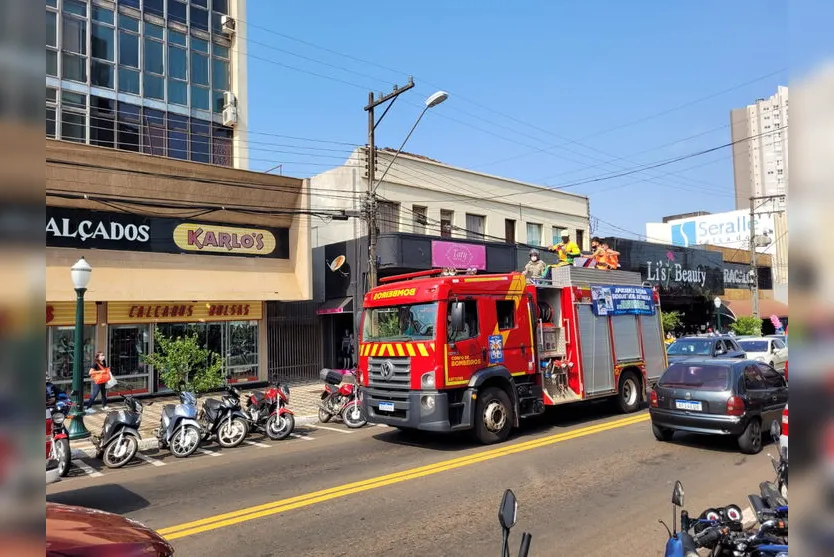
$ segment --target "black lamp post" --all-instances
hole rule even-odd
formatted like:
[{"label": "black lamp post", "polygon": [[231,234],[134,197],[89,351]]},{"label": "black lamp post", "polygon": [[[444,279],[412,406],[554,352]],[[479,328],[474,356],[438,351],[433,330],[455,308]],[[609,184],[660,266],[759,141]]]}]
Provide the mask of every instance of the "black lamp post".
[{"label": "black lamp post", "polygon": [[92,268],[83,257],[71,268],[71,276],[76,294],[76,317],[75,321],[73,354],[74,358],[73,371],[73,390],[75,394],[75,405],[70,413],[71,417],[69,431],[69,440],[81,439],[89,437],[91,433],[86,429],[83,419],[84,415],[83,406],[84,375],[82,367],[83,361],[84,296],[91,277]]}]

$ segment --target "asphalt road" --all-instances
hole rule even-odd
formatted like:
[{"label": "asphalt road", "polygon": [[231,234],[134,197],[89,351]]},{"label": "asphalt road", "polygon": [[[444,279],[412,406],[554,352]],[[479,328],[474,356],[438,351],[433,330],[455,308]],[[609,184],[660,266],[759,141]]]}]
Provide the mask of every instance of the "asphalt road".
[{"label": "asphalt road", "polygon": [[626,416],[612,413],[602,404],[559,409],[530,424],[508,443],[483,448],[460,436],[443,437],[407,435],[388,428],[371,427],[349,432],[340,423],[301,431],[308,437],[241,447],[217,455],[199,454],[182,461],[161,453],[157,465],[143,460],[120,471],[107,470],[87,460],[100,477],[83,472],[47,488],[47,500],[88,506],[127,515],[159,531],[172,541],[179,555],[328,556],[364,554],[406,556],[442,555],[459,556],[500,554],[501,533],[496,514],[505,488],[512,488],[519,500],[517,525],[511,537],[512,552],[516,555],[522,531],[533,533],[530,555],[662,555],[666,534],[658,519],[671,520],[670,494],[675,480],[680,479],[685,487],[687,508],[695,515],[707,507],[734,503],[746,508],[746,494],[757,491],[759,482],[774,476],[766,453],[775,451],[769,443],[759,456],[740,455],[732,441],[679,435],[669,444],[654,440],[646,411]]}]

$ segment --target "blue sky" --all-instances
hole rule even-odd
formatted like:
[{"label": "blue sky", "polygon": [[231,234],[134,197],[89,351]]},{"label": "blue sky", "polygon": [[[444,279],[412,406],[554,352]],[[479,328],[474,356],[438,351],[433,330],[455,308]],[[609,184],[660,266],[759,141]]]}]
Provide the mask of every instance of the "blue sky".
[{"label": "blue sky", "polygon": [[827,18],[790,19],[791,32],[798,37],[795,50],[786,48],[788,14],[785,0],[748,0],[691,2],[605,1],[498,2],[465,0],[436,4],[409,2],[370,4],[325,0],[315,3],[248,0],[251,168],[262,170],[281,164],[284,175],[307,177],[342,163],[354,144],[365,144],[367,117],[363,109],[369,90],[386,92],[413,74],[417,87],[401,96],[377,130],[377,145],[397,148],[418,114],[424,99],[439,87],[450,92],[450,99],[427,114],[405,149],[457,166],[546,185],[559,186],[590,196],[592,216],[599,219],[598,233],[632,237],[645,232],[645,223],[675,213],[696,210],[720,211],[734,209],[731,151],[726,149],[646,172],[580,185],[573,184],[729,143],[729,110],[773,93],[779,84],[788,85],[788,66],[827,53],[827,34],[808,32],[811,21],[831,21]]}]

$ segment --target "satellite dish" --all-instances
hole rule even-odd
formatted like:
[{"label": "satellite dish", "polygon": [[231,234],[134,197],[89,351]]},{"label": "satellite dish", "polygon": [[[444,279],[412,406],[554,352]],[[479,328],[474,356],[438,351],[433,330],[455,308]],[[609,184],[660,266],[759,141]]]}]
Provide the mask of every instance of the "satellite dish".
[{"label": "satellite dish", "polygon": [[329,265],[330,270],[334,272],[338,271],[345,263],[346,259],[344,255],[338,255]]}]

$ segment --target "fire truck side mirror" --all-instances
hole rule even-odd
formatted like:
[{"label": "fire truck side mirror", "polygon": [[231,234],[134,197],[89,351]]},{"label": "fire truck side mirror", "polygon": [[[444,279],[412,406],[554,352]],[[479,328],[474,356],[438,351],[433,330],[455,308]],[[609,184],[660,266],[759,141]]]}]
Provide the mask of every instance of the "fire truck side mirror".
[{"label": "fire truck side mirror", "polygon": [[450,307],[450,333],[456,333],[464,329],[464,302],[453,302]]}]

